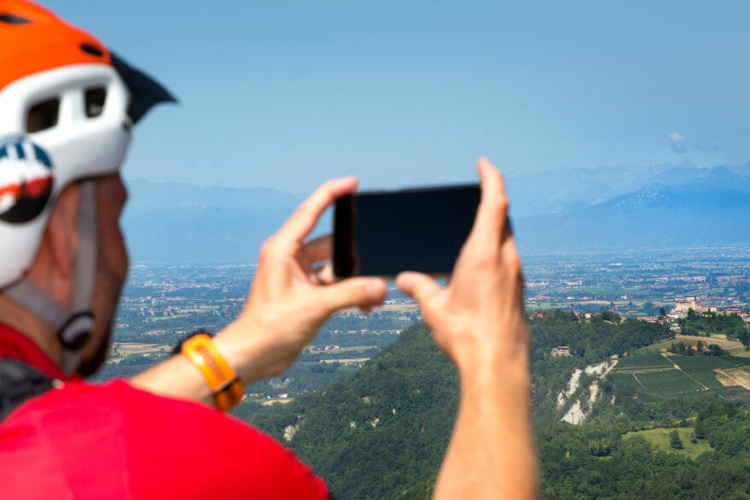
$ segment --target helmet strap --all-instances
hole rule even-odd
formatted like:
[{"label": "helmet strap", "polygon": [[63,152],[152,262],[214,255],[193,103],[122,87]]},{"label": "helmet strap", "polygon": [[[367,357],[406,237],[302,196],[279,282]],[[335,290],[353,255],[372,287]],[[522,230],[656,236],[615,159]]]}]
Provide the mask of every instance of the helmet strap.
[{"label": "helmet strap", "polygon": [[97,235],[96,202],[96,182],[89,179],[78,183],[80,195],[79,199],[78,222],[79,246],[77,254],[72,306],[70,312],[26,278],[22,278],[4,289],[3,293],[9,298],[28,310],[56,332],[63,349],[61,368],[68,377],[80,368],[83,348],[90,338],[93,325],[93,313],[91,309],[96,273]]}]

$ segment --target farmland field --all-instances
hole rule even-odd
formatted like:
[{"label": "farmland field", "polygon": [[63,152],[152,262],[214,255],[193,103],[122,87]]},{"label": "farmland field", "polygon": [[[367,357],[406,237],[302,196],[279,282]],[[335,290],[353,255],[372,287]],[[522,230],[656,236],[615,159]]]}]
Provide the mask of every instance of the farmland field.
[{"label": "farmland field", "polygon": [[692,380],[681,371],[674,369],[656,372],[649,372],[633,374],[637,381],[649,391],[659,395],[669,395],[704,390],[699,384]]},{"label": "farmland field", "polygon": [[670,445],[670,434],[674,429],[659,428],[627,433],[623,438],[626,439],[636,436],[641,436],[647,440],[658,450],[670,453],[678,453],[693,459],[705,452],[713,450],[708,442],[704,440],[698,440],[697,443],[691,443],[691,439],[694,434],[694,429],[691,427],[687,428],[677,428],[678,433],[684,448],[680,450],[673,449]]},{"label": "farmland field", "polygon": [[726,340],[726,335],[719,335],[708,337],[689,335],[681,335],[677,334],[674,342],[684,342],[685,344],[694,345],[699,341],[708,345],[715,344],[725,349],[732,349],[743,346],[737,341],[732,341]]},{"label": "farmland field", "polygon": [[670,356],[670,360],[676,364],[686,373],[694,379],[717,393],[722,394],[725,392],[724,386],[717,378],[716,370],[726,368],[730,368],[734,366],[731,362],[719,357],[701,355],[703,356]]},{"label": "farmland field", "polygon": [[712,370],[694,370],[696,371],[687,372],[692,378],[699,382],[718,394],[723,394],[726,392],[723,384],[718,380],[716,371]]},{"label": "farmland field", "polygon": [[750,396],[745,390],[750,390],[750,373],[742,369],[748,365],[748,359],[729,356],[722,357],[703,355],[690,356],[645,354],[626,357],[620,360],[610,375],[612,381],[619,387],[628,386],[638,393],[641,401],[655,401],[664,397],[708,389],[722,397],[743,400]]},{"label": "farmland field", "polygon": [[745,366],[750,365],[750,358],[742,357],[732,356],[727,359],[736,366]]},{"label": "farmland field", "polygon": [[700,355],[702,356],[670,356],[669,360],[678,365],[678,366],[692,375],[695,370],[701,371],[725,368],[730,368],[734,366],[734,364],[720,357]]},{"label": "farmland field", "polygon": [[647,354],[645,355],[629,356],[620,359],[614,369],[615,372],[629,371],[671,368],[672,364],[660,354]]},{"label": "farmland field", "polygon": [[701,336],[683,335],[677,334],[674,339],[658,342],[648,346],[637,349],[632,354],[639,354],[665,352],[675,345],[682,344],[690,346],[696,345],[699,341],[706,345],[717,345],[734,356],[745,358],[750,358],[750,351],[745,351],[745,347],[738,341],[727,340],[725,335],[715,335],[708,337]]},{"label": "farmland field", "polygon": [[117,352],[123,356],[128,356],[132,354],[139,354],[162,353],[171,351],[172,347],[168,345],[139,343],[133,342],[120,342],[116,343],[113,343],[113,347]]}]

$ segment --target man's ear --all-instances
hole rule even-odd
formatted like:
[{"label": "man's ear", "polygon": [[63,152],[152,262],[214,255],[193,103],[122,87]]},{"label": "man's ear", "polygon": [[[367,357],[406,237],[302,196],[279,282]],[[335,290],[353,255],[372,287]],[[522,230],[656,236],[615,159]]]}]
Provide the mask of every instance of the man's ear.
[{"label": "man's ear", "polygon": [[58,279],[67,280],[72,280],[75,273],[76,259],[78,247],[78,218],[79,190],[77,184],[71,184],[64,189],[55,202],[42,242],[43,247],[39,252],[46,251],[48,263],[52,268],[47,271],[54,273]]}]

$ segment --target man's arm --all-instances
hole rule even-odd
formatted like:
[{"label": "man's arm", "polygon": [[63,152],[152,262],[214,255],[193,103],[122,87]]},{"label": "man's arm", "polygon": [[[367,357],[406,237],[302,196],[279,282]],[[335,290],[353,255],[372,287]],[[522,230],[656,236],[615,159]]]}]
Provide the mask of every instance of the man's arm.
[{"label": "man's arm", "polygon": [[[528,336],[523,309],[521,266],[507,220],[507,201],[500,175],[485,159],[478,164],[482,185],[482,199],[475,226],[458,260],[449,286],[443,291],[430,277],[416,273],[403,273],[398,280],[399,287],[416,298],[440,348],[458,365],[462,387],[459,415],[449,449],[439,475],[436,498],[489,497],[532,498],[538,495],[538,478],[530,418],[530,383],[528,369]],[[355,183],[351,178],[327,183],[312,196],[262,249],[261,261],[247,305],[240,317],[215,338],[215,345],[237,371],[245,384],[283,372],[330,314],[343,307],[358,306],[366,310],[382,302],[386,292],[384,281],[374,278],[355,278],[332,284],[329,267],[325,287],[315,281],[312,263],[330,258],[330,239],[302,243],[322,212],[338,197],[353,191]],[[178,356],[133,379],[134,385],[159,394],[211,401],[211,396],[199,371],[184,357]]]},{"label": "man's arm", "polygon": [[[277,233],[264,243],[260,255],[260,260],[248,300],[240,316],[213,339],[214,345],[236,372],[244,385],[282,373],[289,366],[326,320],[339,309],[356,306],[367,311],[384,301],[387,290],[384,280],[376,278],[351,278],[334,284],[330,265],[325,266],[322,273],[316,273],[313,265],[331,259],[331,238],[326,237],[304,242],[323,212],[338,198],[356,189],[356,178],[345,178],[327,182],[308,198]],[[132,379],[131,383],[137,387],[165,396],[200,400],[213,405],[213,398],[200,371],[184,356],[178,355]]]},{"label": "man's arm", "polygon": [[436,343],[458,367],[461,384],[461,396],[458,416],[451,441],[437,480],[435,498],[510,498],[517,499],[536,498],[539,493],[537,466],[530,416],[530,378],[528,368],[529,339],[523,304],[521,265],[507,217],[508,202],[500,173],[486,160],[480,160],[478,169],[482,184],[482,198],[473,230],[462,250],[448,285],[444,290],[430,277],[419,273],[403,273],[396,279],[400,289],[418,300],[425,321],[432,329]]}]

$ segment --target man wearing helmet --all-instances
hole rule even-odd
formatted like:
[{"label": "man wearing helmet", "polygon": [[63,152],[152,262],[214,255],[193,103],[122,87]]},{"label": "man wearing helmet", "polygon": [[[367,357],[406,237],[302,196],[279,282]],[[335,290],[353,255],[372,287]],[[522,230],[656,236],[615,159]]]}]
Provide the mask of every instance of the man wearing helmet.
[{"label": "man wearing helmet", "polygon": [[[118,222],[127,195],[119,174],[133,127],[155,103],[175,100],[161,85],[123,61],[90,35],[67,24],[42,7],[23,0],[0,0],[0,327],[0,482],[12,498],[326,498],[325,484],[279,444],[254,429],[222,414],[240,400],[243,386],[284,371],[327,318],[340,308],[357,306],[367,311],[383,302],[387,287],[379,278],[354,278],[334,283],[329,266],[313,267],[331,257],[329,238],[305,241],[321,214],[337,198],[357,189],[353,177],[330,181],[317,190],[263,247],[251,294],[241,315],[213,339],[198,335],[186,342],[181,353],[130,381],[114,381],[98,387],[82,381],[103,364],[118,298],[129,264]],[[458,422],[438,480],[436,497],[487,496],[534,497],[537,487],[529,414],[528,338],[522,303],[520,264],[506,218],[507,204],[500,174],[484,159],[478,165],[483,193],[477,220],[447,288],[442,290],[429,276],[404,272],[398,279],[399,287],[418,301],[439,345],[458,367],[463,384]]]}]

